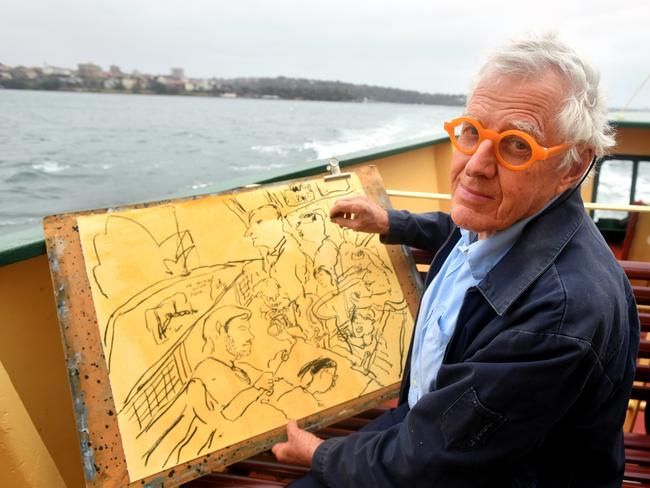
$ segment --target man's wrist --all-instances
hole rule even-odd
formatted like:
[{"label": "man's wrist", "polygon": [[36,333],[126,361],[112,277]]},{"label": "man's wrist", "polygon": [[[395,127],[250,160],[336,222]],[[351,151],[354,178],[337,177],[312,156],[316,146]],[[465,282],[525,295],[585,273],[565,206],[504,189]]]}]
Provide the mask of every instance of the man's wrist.
[{"label": "man's wrist", "polygon": [[379,234],[382,235],[386,235],[388,234],[390,229],[388,212],[385,209],[382,213],[382,217],[380,218],[379,227],[380,231]]},{"label": "man's wrist", "polygon": [[323,439],[317,438],[314,442],[312,446],[310,446],[309,453],[309,465],[311,465],[316,451],[318,448],[324,441]]}]

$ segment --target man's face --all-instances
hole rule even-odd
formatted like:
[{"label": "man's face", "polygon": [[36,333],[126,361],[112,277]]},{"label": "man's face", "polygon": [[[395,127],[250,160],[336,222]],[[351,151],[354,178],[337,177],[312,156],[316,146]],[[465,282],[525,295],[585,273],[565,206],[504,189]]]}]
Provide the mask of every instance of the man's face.
[{"label": "man's face", "polygon": [[293,234],[299,242],[307,241],[317,243],[321,243],[325,236],[325,229],[323,217],[317,213],[313,212],[308,212],[295,216],[290,219],[293,227]]},{"label": "man's face", "polygon": [[374,318],[371,312],[364,310],[359,310],[355,313],[352,326],[355,337],[363,337],[363,336],[371,333],[374,329]]},{"label": "man's face", "polygon": [[315,374],[311,383],[308,388],[312,393],[324,393],[328,391],[335,386],[337,378],[336,371],[336,367],[328,367],[322,369]]},{"label": "man's face", "polygon": [[[564,153],[543,161],[537,161],[524,171],[513,171],[498,165],[491,141],[483,141],[473,155],[469,156],[458,151],[454,152],[451,165],[452,208],[451,215],[454,222],[461,227],[478,233],[480,238],[485,238],[540,210],[555,195],[570,187],[575,180],[567,176],[575,170],[571,168],[558,169]],[[478,85],[468,105],[467,114],[480,122],[484,127],[498,132],[529,126],[534,128],[538,134],[531,134],[541,146],[549,147],[565,142],[559,139],[554,120],[563,105],[563,95],[566,91],[566,81],[550,70],[544,75],[530,79],[493,75]]]},{"label": "man's face", "polygon": [[270,206],[265,206],[251,212],[249,226],[245,233],[245,237],[250,237],[253,243],[257,247],[264,247],[271,250],[275,248],[284,236],[282,222],[278,217],[276,209]]},{"label": "man's face", "polygon": [[248,321],[242,317],[239,317],[232,320],[228,325],[228,330],[225,334],[225,344],[227,352],[239,359],[250,355],[252,347],[252,341],[254,337],[250,330],[250,325]]},{"label": "man's face", "polygon": [[319,286],[324,287],[334,287],[333,279],[330,272],[324,268],[320,268],[315,271],[315,278]]}]

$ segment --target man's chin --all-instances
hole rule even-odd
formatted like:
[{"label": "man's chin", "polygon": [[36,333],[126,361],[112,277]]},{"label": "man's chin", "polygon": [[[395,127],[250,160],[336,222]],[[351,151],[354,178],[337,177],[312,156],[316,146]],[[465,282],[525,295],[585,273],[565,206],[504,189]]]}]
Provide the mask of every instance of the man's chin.
[{"label": "man's chin", "polygon": [[488,216],[482,213],[480,209],[476,209],[462,205],[455,204],[452,205],[451,216],[453,222],[461,228],[472,232],[479,233],[489,231],[491,226],[488,224],[492,219]]},{"label": "man's chin", "polygon": [[235,356],[237,359],[241,359],[250,355],[251,353],[251,349],[249,348],[244,348],[246,349],[241,349],[236,352]]}]

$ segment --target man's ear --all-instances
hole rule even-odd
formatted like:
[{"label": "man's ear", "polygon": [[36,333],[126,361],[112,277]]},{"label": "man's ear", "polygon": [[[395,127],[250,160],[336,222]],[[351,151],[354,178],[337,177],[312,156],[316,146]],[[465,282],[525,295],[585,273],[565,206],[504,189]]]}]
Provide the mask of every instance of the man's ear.
[{"label": "man's ear", "polygon": [[566,169],[560,180],[559,185],[560,191],[563,191],[576,185],[581,179],[590,166],[595,154],[593,147],[589,146],[578,146],[579,156],[579,163],[575,163]]}]

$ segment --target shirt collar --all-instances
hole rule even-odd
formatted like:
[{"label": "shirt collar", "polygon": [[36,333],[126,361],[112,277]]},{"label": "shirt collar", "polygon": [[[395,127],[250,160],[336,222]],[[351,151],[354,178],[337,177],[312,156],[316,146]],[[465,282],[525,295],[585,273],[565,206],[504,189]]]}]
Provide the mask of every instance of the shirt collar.
[{"label": "shirt collar", "polygon": [[498,315],[503,315],[515,301],[555,260],[562,250],[573,237],[582,224],[588,219],[579,191],[570,189],[548,204],[537,219],[532,218],[521,232],[525,238],[518,239],[512,246],[507,258],[497,263],[477,286],[478,289]]}]

